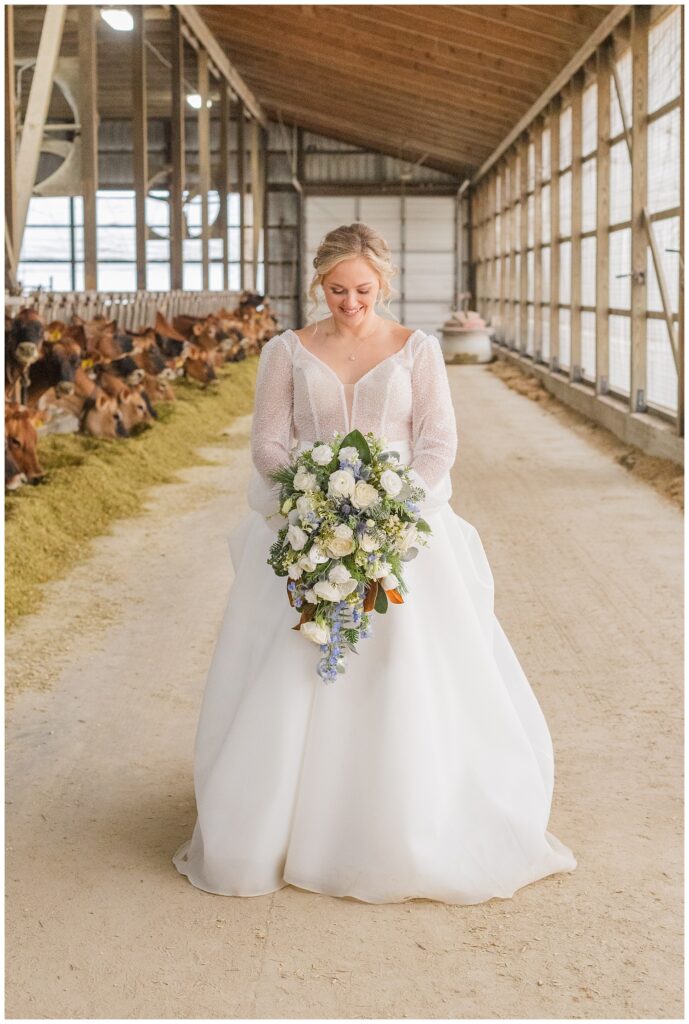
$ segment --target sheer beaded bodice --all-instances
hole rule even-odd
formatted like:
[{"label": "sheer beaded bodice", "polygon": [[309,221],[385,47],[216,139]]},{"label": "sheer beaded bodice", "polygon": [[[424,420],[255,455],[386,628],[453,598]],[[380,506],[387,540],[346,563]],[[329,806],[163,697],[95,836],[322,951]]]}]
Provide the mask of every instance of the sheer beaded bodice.
[{"label": "sheer beaded bodice", "polygon": [[325,441],[336,431],[345,433],[354,428],[393,440],[409,442],[413,453],[410,464],[421,485],[430,491],[445,481],[446,501],[449,496],[449,472],[455,460],[457,448],[457,425],[442,350],[437,338],[420,330],[414,331],[402,348],[373,366],[352,385],[344,385],[334,369],[305,347],[294,331],[287,330],[270,339],[260,352],[251,440],[251,452],[254,466],[266,486],[273,487],[268,474],[288,461],[293,444],[319,439]]}]

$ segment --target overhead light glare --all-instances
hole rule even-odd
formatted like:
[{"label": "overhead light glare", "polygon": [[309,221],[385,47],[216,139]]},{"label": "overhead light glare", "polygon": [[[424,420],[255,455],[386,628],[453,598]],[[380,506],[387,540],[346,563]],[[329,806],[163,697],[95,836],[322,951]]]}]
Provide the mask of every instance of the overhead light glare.
[{"label": "overhead light glare", "polygon": [[100,12],[103,20],[112,28],[117,31],[132,31],[134,26],[133,18],[130,12],[123,8],[117,8],[110,7],[106,8],[102,8]]},{"label": "overhead light glare", "polygon": [[[188,103],[193,109],[200,109],[202,104],[201,98],[200,94],[196,93],[194,94],[189,94],[185,97]],[[212,101],[208,98],[206,104],[208,108],[212,107]]]}]

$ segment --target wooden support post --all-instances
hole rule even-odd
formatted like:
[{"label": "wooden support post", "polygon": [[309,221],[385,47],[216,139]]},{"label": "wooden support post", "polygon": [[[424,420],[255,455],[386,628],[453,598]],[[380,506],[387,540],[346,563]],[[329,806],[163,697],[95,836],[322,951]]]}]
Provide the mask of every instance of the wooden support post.
[{"label": "wooden support post", "polygon": [[518,173],[518,148],[516,144],[512,154],[510,179],[511,183],[511,241],[510,278],[511,282],[510,293],[511,298],[510,313],[510,336],[509,343],[511,348],[517,348],[518,342],[519,309],[518,302],[518,281],[516,263],[517,244],[518,234],[517,211],[520,194],[520,177]]},{"label": "wooden support post", "polygon": [[646,277],[648,254],[648,239],[643,213],[647,199],[647,122],[648,100],[648,43],[649,9],[646,4],[633,7],[631,32],[633,109],[631,130],[632,140],[631,166],[632,178],[631,311],[630,391],[630,412],[644,412],[647,407],[647,289]]},{"label": "wooden support post", "polygon": [[265,126],[257,129],[260,133],[261,149],[260,171],[261,185],[263,245],[264,282],[263,289],[264,295],[270,295],[270,255],[269,232],[269,190],[268,186],[269,174],[269,132]]},{"label": "wooden support post", "polygon": [[6,286],[13,288],[16,284],[16,259],[19,255],[15,249],[16,223],[16,126],[15,120],[16,108],[14,58],[14,7],[8,3],[4,8],[5,30],[5,77],[4,132],[5,154],[5,199],[6,251],[9,247],[10,256],[6,262]]},{"label": "wooden support post", "polygon": [[78,31],[81,92],[82,185],[83,196],[84,268],[84,286],[87,291],[97,289],[97,204],[96,199],[98,187],[98,139],[96,22],[97,10],[95,6],[88,5],[78,8],[79,27]]},{"label": "wooden support post", "polygon": [[185,184],[185,164],[184,73],[183,38],[181,30],[181,19],[177,8],[173,5],[170,10],[171,56],[171,95],[172,99],[171,118],[171,168],[169,201],[170,205],[170,249],[171,289],[180,291],[183,287],[183,243],[185,232],[184,228],[183,195]]},{"label": "wooden support post", "polygon": [[[475,189],[470,186],[465,193],[466,203],[467,247],[467,289],[471,294],[472,299],[476,304],[478,301],[476,285],[474,223],[473,225],[475,194]],[[478,304],[474,307],[478,310]]]},{"label": "wooden support post", "polygon": [[15,175],[16,186],[15,221],[12,240],[16,260],[19,259],[25,225],[39,161],[44,127],[49,109],[55,70],[60,50],[63,29],[67,8],[63,5],[47,5],[45,12],[38,50],[16,162]]},{"label": "wooden support post", "polygon": [[297,319],[300,325],[304,325],[304,302],[306,281],[304,272],[305,262],[305,223],[304,190],[306,184],[304,155],[303,130],[300,126],[296,130],[296,179],[300,186],[297,190],[297,237],[296,241],[297,253],[297,280],[296,284],[297,304]]},{"label": "wooden support post", "polygon": [[209,202],[210,180],[210,121],[208,104],[209,84],[208,54],[200,46],[197,57],[198,63],[198,90],[200,97],[200,105],[198,113],[198,178],[201,203],[201,246],[202,268],[202,287],[205,292],[209,289]]},{"label": "wooden support post", "polygon": [[528,165],[529,137],[526,131],[522,138],[520,146],[521,155],[520,166],[520,180],[519,185],[521,201],[520,236],[520,297],[519,316],[520,330],[519,350],[523,355],[527,350],[528,326],[528,251],[528,200],[527,196],[528,186]]},{"label": "wooden support post", "polygon": [[240,232],[239,236],[240,290],[245,290],[246,286],[245,257],[245,229],[246,211],[245,156],[245,123],[244,104],[240,98],[237,105],[237,151],[238,173],[239,211],[239,222]]},{"label": "wooden support post", "polygon": [[595,391],[597,395],[607,394],[609,387],[609,193],[610,167],[610,97],[611,57],[610,42],[604,42],[597,52],[597,147],[596,164],[597,176],[596,199],[596,381]]},{"label": "wooden support post", "polygon": [[147,129],[146,42],[145,37],[145,8],[142,4],[132,7],[134,26],[132,41],[133,155],[133,176],[135,195],[136,267],[137,290],[146,290],[146,201],[148,176]]},{"label": "wooden support post", "polygon": [[491,233],[490,237],[492,274],[491,273],[492,287],[491,318],[491,323],[494,323],[500,307],[500,269],[501,263],[498,251],[498,235],[497,220],[499,213],[499,195],[497,170],[492,175],[490,193],[491,219]]},{"label": "wooden support post", "polygon": [[500,336],[505,341],[508,315],[509,287],[509,280],[507,270],[507,257],[509,249],[509,208],[507,202],[507,162],[503,159],[500,164],[501,192],[500,210],[501,214],[500,247],[501,264],[500,275],[500,302],[499,306],[500,316]]},{"label": "wooden support post", "polygon": [[560,261],[560,216],[559,190],[560,136],[560,111],[559,100],[555,99],[553,103],[550,120],[551,175],[550,186],[550,236],[551,240],[550,257],[550,341],[549,348],[550,358],[549,363],[551,371],[559,369],[559,310],[560,292],[559,283]]},{"label": "wooden support post", "polygon": [[577,382],[582,381],[581,296],[582,292],[581,257],[582,243],[581,239],[582,225],[582,143],[583,126],[582,122],[583,72],[579,71],[573,80],[573,85],[571,109],[572,137],[571,174],[571,266],[570,289],[570,381]]},{"label": "wooden support post", "polygon": [[229,122],[230,114],[229,91],[226,82],[220,79],[220,120],[219,143],[220,150],[219,171],[219,196],[220,204],[218,218],[222,236],[222,256],[223,262],[222,285],[224,291],[229,290],[229,255],[228,232],[229,221],[228,210],[229,194],[231,190],[229,167]]},{"label": "wooden support post", "polygon": [[[684,354],[685,348],[684,325],[684,231],[685,223],[684,204],[685,194],[684,177],[685,163],[684,152],[685,138],[684,119],[685,107],[683,82],[680,87],[680,145],[679,149],[680,157],[680,181],[679,276],[678,335],[678,349],[677,372],[678,383],[677,404],[677,432],[680,437],[684,437]],[[681,4],[680,11],[680,68],[685,68],[685,7]]]},{"label": "wooden support post", "polygon": [[535,363],[541,361],[542,355],[542,240],[542,147],[543,125],[541,118],[536,121],[534,138],[535,152],[534,207],[534,236],[533,240],[534,262],[534,335],[533,355]]}]

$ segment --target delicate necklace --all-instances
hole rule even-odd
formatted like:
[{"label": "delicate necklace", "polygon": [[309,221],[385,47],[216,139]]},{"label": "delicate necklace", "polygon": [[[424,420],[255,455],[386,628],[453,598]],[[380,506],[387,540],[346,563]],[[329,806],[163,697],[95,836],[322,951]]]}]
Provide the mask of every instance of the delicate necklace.
[{"label": "delicate necklace", "polygon": [[356,357],[356,354],[363,343],[363,342],[375,332],[371,332],[370,334],[361,339],[356,347],[353,352],[348,355],[348,361],[355,361]]}]

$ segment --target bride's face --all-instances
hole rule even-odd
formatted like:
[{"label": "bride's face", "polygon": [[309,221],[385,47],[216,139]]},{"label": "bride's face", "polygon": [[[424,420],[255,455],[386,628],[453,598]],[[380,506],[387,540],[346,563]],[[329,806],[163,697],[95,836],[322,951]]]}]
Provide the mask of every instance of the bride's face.
[{"label": "bride's face", "polygon": [[359,326],[367,317],[374,318],[374,308],[380,288],[380,282],[370,263],[362,256],[341,261],[326,274],[322,282],[325,298],[335,323],[351,326]]}]

